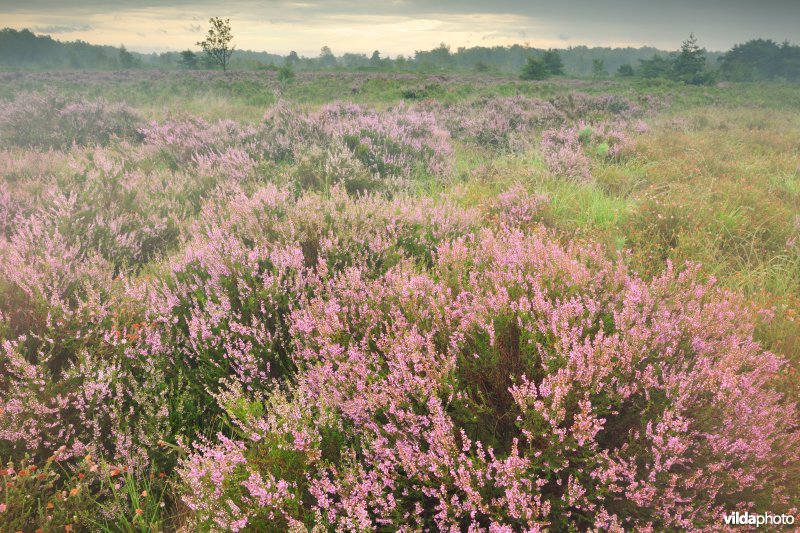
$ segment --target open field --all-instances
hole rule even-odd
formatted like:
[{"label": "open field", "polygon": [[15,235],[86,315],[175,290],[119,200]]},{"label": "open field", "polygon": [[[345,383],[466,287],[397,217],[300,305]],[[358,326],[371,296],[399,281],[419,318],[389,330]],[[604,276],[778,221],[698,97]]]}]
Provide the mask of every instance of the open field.
[{"label": "open field", "polygon": [[664,82],[567,80],[524,82],[512,77],[300,72],[292,82],[280,83],[274,72],[126,72],[0,73],[0,523],[2,531],[121,530],[336,530],[607,531],[724,530],[723,513],[798,513],[800,488],[800,85],[730,84],[697,88]]}]

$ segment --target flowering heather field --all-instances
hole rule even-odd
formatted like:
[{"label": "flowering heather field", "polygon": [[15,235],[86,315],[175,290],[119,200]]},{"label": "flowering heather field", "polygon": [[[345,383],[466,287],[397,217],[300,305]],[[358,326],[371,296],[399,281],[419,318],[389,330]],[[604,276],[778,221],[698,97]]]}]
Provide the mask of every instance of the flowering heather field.
[{"label": "flowering heather field", "polygon": [[305,73],[283,85],[270,73],[198,74],[138,73],[0,73],[0,531],[724,531],[724,513],[797,513],[800,506],[800,324],[800,88],[780,85],[700,88],[608,82],[523,83],[509,78]]}]

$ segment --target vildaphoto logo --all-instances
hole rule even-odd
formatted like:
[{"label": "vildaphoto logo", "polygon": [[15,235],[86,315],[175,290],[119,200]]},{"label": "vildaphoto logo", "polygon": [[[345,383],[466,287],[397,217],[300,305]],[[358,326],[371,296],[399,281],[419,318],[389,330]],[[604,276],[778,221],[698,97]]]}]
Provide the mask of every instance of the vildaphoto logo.
[{"label": "vildaphoto logo", "polygon": [[769,525],[793,525],[795,522],[795,516],[788,514],[782,514],[778,515],[767,512],[760,514],[755,514],[747,512],[736,512],[726,514],[722,517],[725,525],[747,525],[759,527]]}]

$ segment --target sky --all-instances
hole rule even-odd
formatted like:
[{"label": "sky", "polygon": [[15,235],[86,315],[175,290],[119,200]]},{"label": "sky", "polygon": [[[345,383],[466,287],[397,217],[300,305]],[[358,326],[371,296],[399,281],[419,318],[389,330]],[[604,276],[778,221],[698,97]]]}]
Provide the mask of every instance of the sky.
[{"label": "sky", "polygon": [[523,44],[539,48],[564,48],[577,45],[624,47],[654,46],[666,50],[676,50],[690,33],[697,35],[699,45],[713,51],[724,51],[739,43],[758,37],[800,44],[800,0],[371,0],[161,0],[0,0],[0,27],[23,28],[64,41],[81,40],[96,44],[125,45],[128,49],[146,53],[199,48],[194,44],[205,37],[209,17],[229,18],[236,48],[270,52],[284,55],[293,50],[306,57],[318,56],[322,46],[329,46],[337,56],[345,52],[366,53],[378,49],[383,56],[412,55],[417,50],[429,50],[444,42],[453,48]]}]

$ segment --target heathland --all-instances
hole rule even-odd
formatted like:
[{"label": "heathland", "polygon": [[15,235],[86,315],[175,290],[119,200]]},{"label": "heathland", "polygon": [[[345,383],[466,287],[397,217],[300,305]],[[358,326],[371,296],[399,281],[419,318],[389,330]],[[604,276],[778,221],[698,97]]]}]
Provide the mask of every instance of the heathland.
[{"label": "heathland", "polygon": [[0,72],[0,530],[326,530],[615,531],[724,530],[723,513],[795,513],[800,501],[800,384],[800,85],[776,83],[725,83],[701,87],[635,79],[526,81],[505,75],[301,72],[280,82],[276,72]]}]

